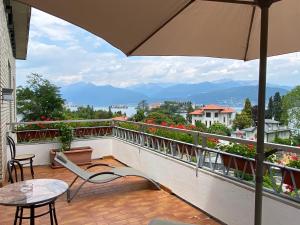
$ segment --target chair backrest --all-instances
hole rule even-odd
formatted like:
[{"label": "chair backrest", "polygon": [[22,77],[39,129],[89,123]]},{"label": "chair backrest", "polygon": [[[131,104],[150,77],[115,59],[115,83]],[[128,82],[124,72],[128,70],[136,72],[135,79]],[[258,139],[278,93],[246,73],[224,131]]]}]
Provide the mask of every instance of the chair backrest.
[{"label": "chair backrest", "polygon": [[88,172],[84,170],[75,164],[71,161],[61,152],[57,152],[55,157],[54,160],[62,166],[69,170],[70,171],[77,175],[81,178],[85,180],[89,178],[91,174],[91,173]]},{"label": "chair backrest", "polygon": [[16,153],[16,146],[14,141],[13,138],[12,138],[9,136],[7,136],[7,141],[9,145],[11,155],[11,159],[15,159]]},{"label": "chair backrest", "polygon": [[12,159],[7,162],[8,177],[8,181],[12,183],[25,180],[24,179],[23,170],[22,166],[19,161]]}]

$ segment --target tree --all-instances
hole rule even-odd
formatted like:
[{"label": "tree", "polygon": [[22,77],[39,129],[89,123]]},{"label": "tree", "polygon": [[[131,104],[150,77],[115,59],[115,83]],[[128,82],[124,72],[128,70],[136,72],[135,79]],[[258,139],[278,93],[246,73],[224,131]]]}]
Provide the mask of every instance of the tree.
[{"label": "tree", "polygon": [[296,86],[296,87],[286,94],[282,99],[282,106],[281,121],[288,125],[290,124],[296,128],[300,128],[300,86]]},{"label": "tree", "polygon": [[182,116],[178,114],[173,114],[175,115],[171,115],[171,118],[175,124],[185,124],[186,123],[186,119]]},{"label": "tree", "polygon": [[224,125],[220,123],[216,123],[212,124],[208,129],[209,134],[210,133],[222,135],[226,136],[230,136],[231,134],[230,129],[228,128]]},{"label": "tree", "polygon": [[113,114],[111,108],[113,107],[109,106],[108,114],[109,118],[113,118]]},{"label": "tree", "polygon": [[205,124],[200,121],[196,121],[195,124],[196,127],[198,131],[205,132],[207,132],[207,128]]},{"label": "tree", "polygon": [[193,112],[194,108],[193,110],[192,103],[190,102],[188,102],[187,107],[187,114],[186,118],[189,123],[193,122],[192,121],[192,115],[189,113]]},{"label": "tree", "polygon": [[269,99],[268,106],[268,108],[266,112],[266,118],[271,119],[274,115],[274,109],[273,102],[273,98],[272,95]]},{"label": "tree", "polygon": [[147,112],[149,110],[149,106],[146,100],[143,100],[139,102],[137,108],[136,107],[137,111],[140,110],[144,110],[142,111]]},{"label": "tree", "polygon": [[63,119],[64,115],[64,100],[60,94],[59,87],[51,83],[46,79],[45,79],[40,75],[34,73],[28,76],[26,87],[20,86],[17,89],[17,112],[23,116],[23,121],[32,121],[40,120],[44,118],[53,119]]},{"label": "tree", "polygon": [[242,111],[246,113],[250,116],[252,117],[252,107],[251,102],[249,98],[246,98],[244,103],[244,107]]},{"label": "tree", "polygon": [[253,107],[252,105],[252,111],[251,109],[252,113],[252,119],[254,122],[254,124],[257,120],[258,122],[258,105],[254,105]]},{"label": "tree", "polygon": [[93,106],[91,106],[87,105],[86,107],[82,106],[78,107],[76,111],[74,113],[76,116],[76,118],[81,119],[94,119],[95,117],[95,112]]},{"label": "tree", "polygon": [[273,116],[275,120],[280,121],[282,112],[282,99],[279,92],[276,92],[273,99]]},{"label": "tree", "polygon": [[133,117],[133,120],[137,122],[141,121],[145,119],[145,114],[144,110],[140,109],[139,110],[138,109],[136,113]]},{"label": "tree", "polygon": [[237,114],[235,120],[234,119],[233,124],[234,128],[243,129],[249,127],[253,126],[252,125],[252,121],[253,122],[251,117],[245,112],[243,111],[239,114]]},{"label": "tree", "polygon": [[244,107],[240,114],[237,114],[236,117],[233,122],[233,126],[234,128],[243,129],[249,127],[250,127],[255,123],[253,122],[252,109],[251,103],[249,99],[250,98],[246,98],[244,103]]},{"label": "tree", "polygon": [[162,124],[162,122],[164,122],[168,124],[169,125],[174,123],[174,122],[169,115],[159,112],[150,112],[146,117],[144,120],[146,121],[150,121],[156,124]]}]

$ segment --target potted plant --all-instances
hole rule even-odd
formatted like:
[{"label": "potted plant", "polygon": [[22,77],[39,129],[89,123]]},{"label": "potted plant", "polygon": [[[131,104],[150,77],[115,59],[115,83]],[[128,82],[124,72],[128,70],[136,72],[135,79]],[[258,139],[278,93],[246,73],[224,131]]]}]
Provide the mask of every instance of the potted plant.
[{"label": "potted plant", "polygon": [[245,145],[241,144],[231,143],[232,144],[224,145],[220,145],[218,146],[222,151],[233,154],[245,157],[247,157],[245,158],[241,158],[224,154],[221,155],[225,167],[239,170],[240,171],[244,171],[245,169],[245,173],[250,174],[252,174],[251,163],[253,168],[255,171],[255,164],[256,163],[251,160],[249,160],[255,158],[255,150],[254,146]]},{"label": "potted plant", "polygon": [[78,165],[82,165],[91,164],[91,160],[92,148],[88,146],[71,148],[71,144],[73,140],[73,131],[72,127],[66,124],[62,123],[58,125],[59,134],[58,138],[57,138],[60,143],[60,148],[58,149],[51,149],[50,152],[50,159],[51,167],[54,168],[60,168],[61,166],[57,163],[56,163],[54,159],[56,154],[56,152],[64,152],[65,155],[73,162]]}]

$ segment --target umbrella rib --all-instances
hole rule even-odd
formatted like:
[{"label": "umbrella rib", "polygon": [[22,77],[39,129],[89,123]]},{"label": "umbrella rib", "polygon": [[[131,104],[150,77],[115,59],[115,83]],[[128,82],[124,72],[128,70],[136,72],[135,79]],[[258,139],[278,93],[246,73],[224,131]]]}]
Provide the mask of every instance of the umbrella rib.
[{"label": "umbrella rib", "polygon": [[252,12],[250,24],[249,29],[247,40],[245,53],[244,57],[244,61],[246,61],[247,56],[250,42],[250,39],[252,31],[253,24],[256,8],[254,5]]},{"label": "umbrella rib", "polygon": [[171,21],[178,15],[181,13],[193,3],[197,0],[191,0],[183,7],[171,17],[160,26],[145,39],[135,47],[127,53],[125,54],[128,56],[133,55],[131,54],[135,51],[151,38],[157,33]]},{"label": "umbrella rib", "polygon": [[257,4],[257,2],[255,1],[250,1],[234,0],[201,0],[204,1],[216,2],[225,3],[229,3],[238,4],[251,5],[256,6]]}]

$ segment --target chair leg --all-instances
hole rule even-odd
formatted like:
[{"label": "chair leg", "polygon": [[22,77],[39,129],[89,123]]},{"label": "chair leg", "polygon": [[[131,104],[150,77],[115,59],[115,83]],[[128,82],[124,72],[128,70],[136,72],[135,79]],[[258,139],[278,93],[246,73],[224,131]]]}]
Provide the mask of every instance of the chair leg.
[{"label": "chair leg", "polygon": [[14,221],[14,225],[17,225],[17,222],[19,214],[19,207],[16,207],[15,217]]},{"label": "chair leg", "polygon": [[34,180],[34,176],[33,163],[33,159],[30,159],[30,163],[31,175]]},{"label": "chair leg", "polygon": [[86,180],[80,184],[78,188],[74,191],[73,196],[71,193],[71,188],[70,190],[71,185],[68,189],[67,192],[67,201],[70,203],[72,199],[76,196],[79,191],[86,182],[88,182],[88,180]]},{"label": "chair leg", "polygon": [[53,214],[52,207],[52,203],[49,203],[49,207],[50,221],[51,225],[55,225],[53,223]]},{"label": "chair leg", "polygon": [[56,215],[55,202],[52,203],[53,209],[53,213],[54,217],[55,225],[58,225],[58,223]]},{"label": "chair leg", "polygon": [[22,225],[23,213],[23,207],[20,207],[20,214],[19,221],[19,225]]},{"label": "chair leg", "polygon": [[15,182],[19,182],[18,181],[17,169],[14,163],[12,166],[12,170],[14,170],[15,176]]},{"label": "chair leg", "polygon": [[30,225],[35,225],[35,213],[34,210],[35,212],[34,206],[31,206],[30,209]]}]

